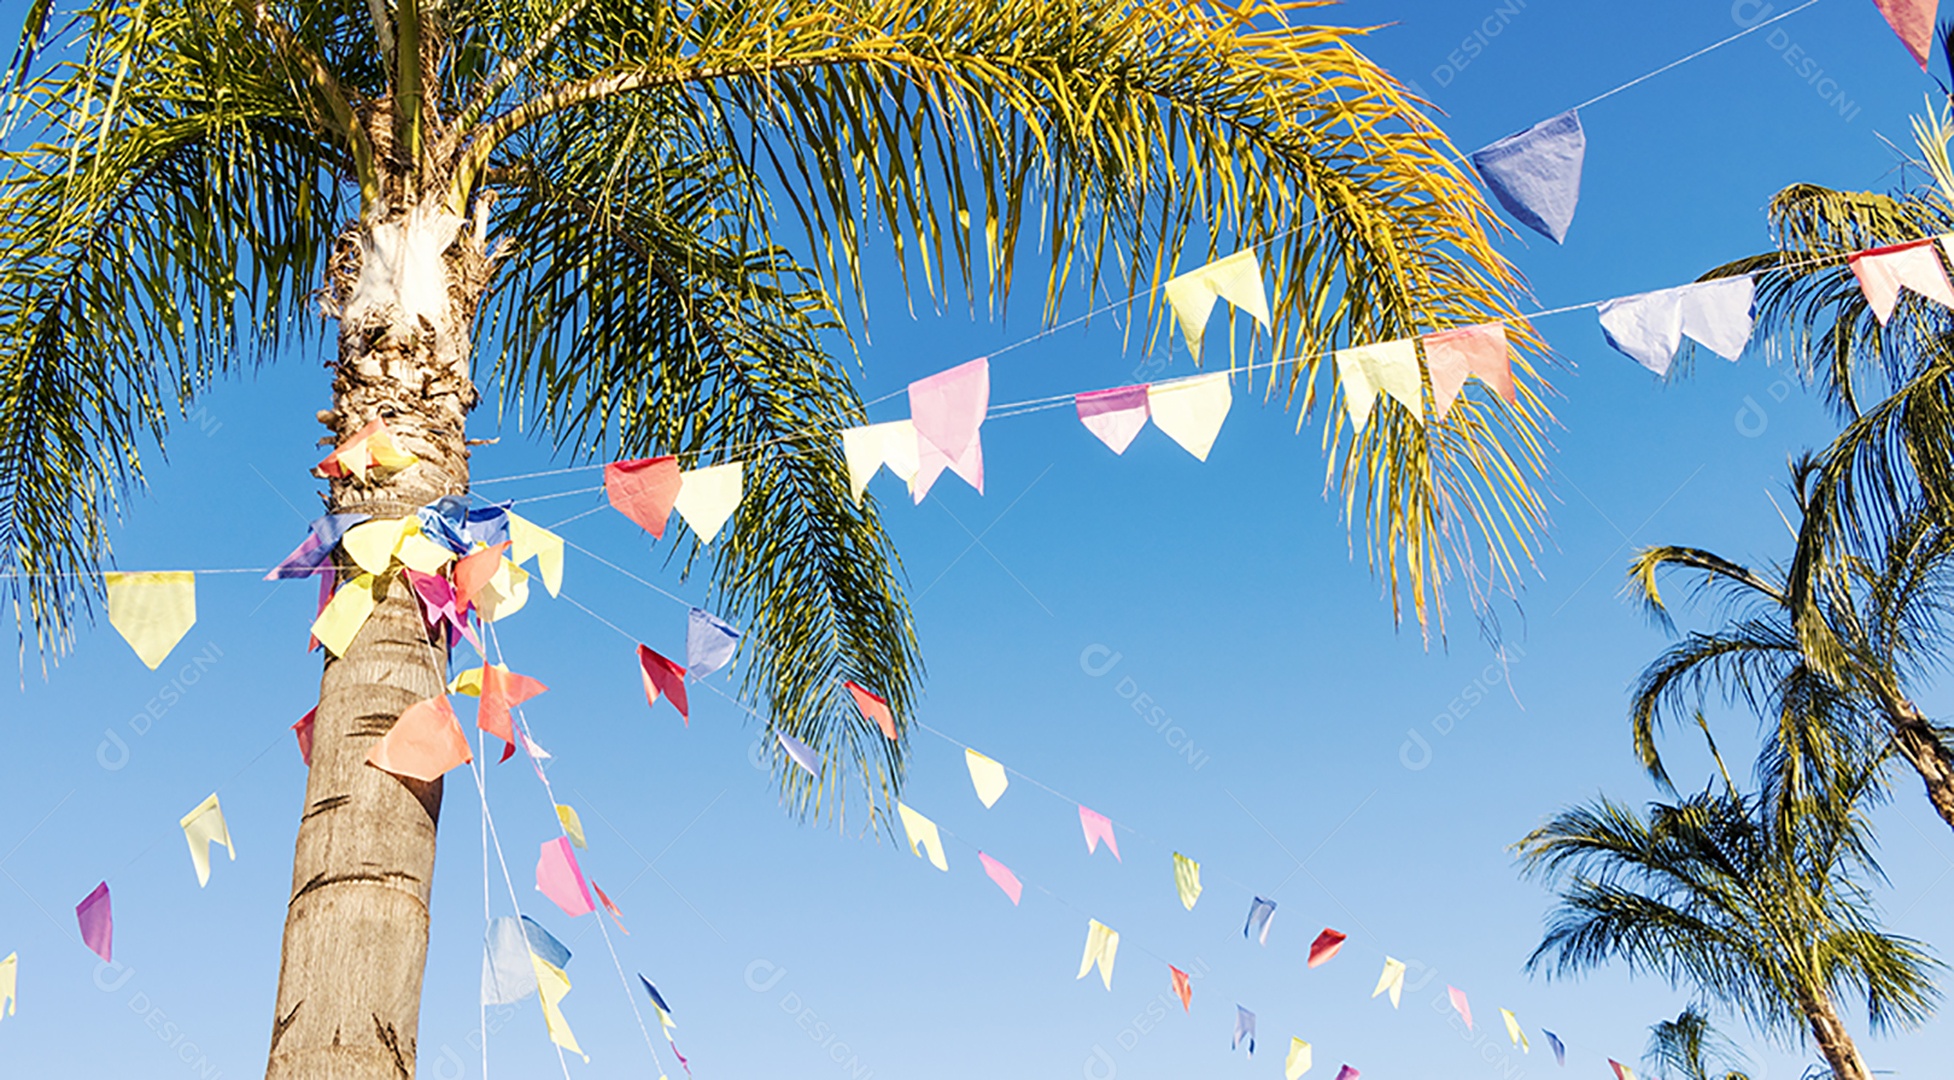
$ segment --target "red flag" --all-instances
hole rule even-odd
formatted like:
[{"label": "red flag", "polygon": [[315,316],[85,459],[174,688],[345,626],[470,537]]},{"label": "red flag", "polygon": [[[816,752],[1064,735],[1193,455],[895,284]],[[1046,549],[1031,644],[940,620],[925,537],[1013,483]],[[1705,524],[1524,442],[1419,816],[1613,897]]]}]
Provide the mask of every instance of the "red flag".
[{"label": "red flag", "polygon": [[455,563],[452,572],[457,607],[465,612],[479,591],[491,578],[499,567],[504,556],[511,546],[511,542],[506,541],[463,557]]},{"label": "red flag", "polygon": [[596,882],[593,877],[589,882],[601,904],[613,918],[622,933],[628,936],[629,932],[622,923],[621,912]]},{"label": "red flag", "polygon": [[311,763],[312,742],[316,713],[316,707],[308,712],[291,727],[295,733],[304,763],[309,767]]},{"label": "red flag", "polygon": [[897,741],[897,736],[893,715],[884,698],[851,681],[847,681],[843,684],[848,689],[864,718],[875,723],[890,741]]},{"label": "red flag", "polygon": [[682,485],[681,471],[674,456],[613,462],[605,466],[604,481],[608,499],[613,507],[661,540]]},{"label": "red flag", "polygon": [[1308,967],[1313,968],[1317,967],[1333,958],[1347,939],[1347,935],[1332,929],[1325,928],[1311,944],[1308,961]]},{"label": "red flag", "polygon": [[510,718],[510,708],[545,692],[549,688],[533,678],[505,671],[493,665],[484,664],[478,713],[478,727],[510,744],[503,761],[512,753],[515,740]]},{"label": "red flag", "polygon": [[1188,974],[1170,964],[1170,973],[1174,992],[1183,1004],[1184,1012],[1189,1011],[1191,1000],[1191,985]]},{"label": "red flag", "polygon": [[689,727],[689,710],[684,679],[686,668],[640,644],[637,651],[648,705],[654,706],[661,694],[667,696]]}]

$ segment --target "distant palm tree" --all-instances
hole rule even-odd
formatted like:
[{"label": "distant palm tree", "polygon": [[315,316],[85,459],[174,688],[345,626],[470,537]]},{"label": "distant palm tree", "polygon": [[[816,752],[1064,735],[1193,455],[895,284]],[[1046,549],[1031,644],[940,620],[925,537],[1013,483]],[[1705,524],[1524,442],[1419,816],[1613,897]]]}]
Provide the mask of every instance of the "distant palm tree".
[{"label": "distant palm tree", "polygon": [[1736,1067],[1743,1063],[1743,1056],[1731,1042],[1716,1031],[1707,1014],[1696,1006],[1690,1006],[1672,1020],[1665,1020],[1651,1026],[1651,1036],[1642,1061],[1653,1073],[1667,1080],[1751,1080],[1750,1076]]},{"label": "distant palm tree", "polygon": [[[721,541],[676,544],[679,566],[707,559],[717,604],[744,629],[744,686],[776,728],[811,744],[834,769],[819,783],[774,760],[792,805],[838,807],[850,780],[883,805],[899,781],[903,748],[852,713],[843,678],[883,690],[906,728],[921,670],[898,568],[873,506],[854,507],[836,435],[865,410],[832,346],[866,314],[863,263],[883,242],[937,302],[1002,309],[1022,254],[1043,263],[1043,317],[1109,283],[1132,305],[1225,245],[1258,244],[1277,297],[1270,393],[1333,400],[1327,350],[1516,315],[1516,275],[1491,244],[1497,220],[1418,101],[1356,49],[1357,30],[1294,25],[1313,0],[1001,0],[977,4],[902,0],[99,0],[51,34],[52,0],[32,0],[9,98],[17,123],[0,192],[0,582],[46,653],[66,648],[110,552],[110,527],[150,445],[213,379],[272,358],[335,318],[331,406],[317,415],[334,443],[383,418],[418,462],[404,471],[333,478],[324,508],[394,518],[470,487],[468,424],[481,379],[502,391],[502,409],[576,457],[677,453],[690,465],[745,458],[747,495]],[[270,1051],[269,1076],[396,1077],[412,1073],[441,786],[400,781],[363,761],[408,705],[443,692],[446,658],[397,581],[347,652],[324,666]],[[1545,512],[1531,485],[1543,466],[1539,383],[1523,350],[1518,403],[1472,393],[1440,423],[1387,406],[1353,439],[1330,423],[1331,467],[1353,516],[1361,497],[1374,567],[1424,620],[1447,575],[1466,563],[1476,584],[1524,567]]]},{"label": "distant palm tree", "polygon": [[1841,998],[1864,1000],[1873,1031],[1915,1026],[1930,1014],[1938,995],[1930,975],[1940,966],[1918,942],[1881,932],[1865,882],[1880,875],[1866,839],[1863,804],[1878,793],[1878,760],[1864,759],[1831,776],[1821,788],[1783,801],[1740,793],[1727,778],[1684,800],[1651,803],[1645,814],[1606,798],[1562,813],[1517,844],[1528,874],[1548,880],[1561,893],[1546,933],[1527,966],[1565,976],[1620,961],[1633,973],[1648,973],[1691,988],[1736,1011],[1753,1029],[1770,1038],[1814,1043],[1838,1080],[1869,1080],[1871,1076],[1840,1016]]}]

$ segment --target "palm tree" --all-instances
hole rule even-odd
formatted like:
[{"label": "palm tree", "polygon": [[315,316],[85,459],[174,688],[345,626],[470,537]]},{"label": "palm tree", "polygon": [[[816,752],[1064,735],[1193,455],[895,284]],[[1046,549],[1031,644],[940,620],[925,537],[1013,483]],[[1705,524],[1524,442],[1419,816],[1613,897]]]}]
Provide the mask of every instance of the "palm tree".
[{"label": "palm tree", "polygon": [[[1222,244],[1261,244],[1277,291],[1270,391],[1312,405],[1328,348],[1512,316],[1515,275],[1490,244],[1496,221],[1420,104],[1355,48],[1362,31],[1294,25],[1314,0],[1010,0],[980,5],[884,0],[445,0],[100,0],[52,35],[50,0],[34,0],[9,88],[16,135],[0,203],[0,570],[44,655],[60,653],[93,603],[115,509],[141,475],[143,452],[208,384],[336,321],[331,404],[318,417],[335,443],[383,418],[419,463],[398,472],[332,479],[325,508],[393,518],[470,487],[467,424],[482,380],[572,457],[676,453],[690,466],[746,448],[748,495],[716,548],[675,545],[682,568],[706,559],[715,595],[747,634],[745,689],[773,724],[843,765],[819,786],[775,762],[794,807],[839,807],[844,769],[873,807],[896,789],[902,750],[851,713],[842,679],[876,684],[906,719],[920,670],[898,571],[873,506],[853,507],[834,434],[865,412],[831,346],[866,316],[863,249],[878,228],[935,302],[1005,304],[1021,251],[1044,260],[1043,317],[1110,282],[1131,304]],[[412,1073],[440,785],[405,783],[362,762],[404,707],[442,692],[445,670],[405,588],[392,587],[347,654],[324,665],[267,1075],[389,1078]],[[1330,469],[1352,513],[1362,493],[1373,564],[1424,618],[1455,566],[1480,582],[1523,566],[1545,512],[1530,485],[1542,467],[1540,386],[1524,353],[1518,404],[1473,394],[1440,423],[1386,409],[1354,440],[1332,423]]]},{"label": "palm tree", "polygon": [[[1785,567],[1755,568],[1695,547],[1657,546],[1638,552],[1630,567],[1628,589],[1659,624],[1674,628],[1658,580],[1667,573],[1684,574],[1692,595],[1714,596],[1722,617],[1715,627],[1682,635],[1643,671],[1633,692],[1630,714],[1636,752],[1655,780],[1668,786],[1657,735],[1681,713],[1697,716],[1711,694],[1742,703],[1774,725],[1766,742],[1769,783],[1809,781],[1845,758],[1893,745],[1918,774],[1935,811],[1954,829],[1954,762],[1943,733],[1916,704],[1912,687],[1941,666],[1949,631],[1949,602],[1954,599],[1954,525],[1916,506],[1884,533],[1884,546],[1868,557],[1840,554],[1838,567],[1818,575],[1818,607],[1835,660],[1828,666],[1813,661],[1807,640],[1796,633],[1796,599]],[[1807,458],[1793,466],[1791,490],[1803,516],[1799,535],[1813,530],[1812,489],[1822,483],[1819,466]]]},{"label": "palm tree", "polygon": [[1867,840],[1863,806],[1878,793],[1880,758],[1863,756],[1841,765],[1822,788],[1776,798],[1740,793],[1727,778],[1690,797],[1650,804],[1645,814],[1606,798],[1562,813],[1517,844],[1528,874],[1546,879],[1560,890],[1558,904],[1527,968],[1565,977],[1620,960],[1634,973],[1652,973],[1675,986],[1685,984],[1734,1010],[1766,1037],[1815,1043],[1837,1080],[1871,1080],[1838,1010],[1842,997],[1863,999],[1873,1031],[1915,1026],[1929,1015],[1938,996],[1930,976],[1939,966],[1919,943],[1880,931],[1866,882],[1880,875]]},{"label": "palm tree", "polygon": [[1642,1061],[1658,1075],[1686,1080],[1751,1080],[1750,1076],[1737,1067],[1745,1062],[1742,1053],[1715,1029],[1707,1013],[1693,1004],[1672,1020],[1665,1020],[1652,1025],[1650,1039]]}]

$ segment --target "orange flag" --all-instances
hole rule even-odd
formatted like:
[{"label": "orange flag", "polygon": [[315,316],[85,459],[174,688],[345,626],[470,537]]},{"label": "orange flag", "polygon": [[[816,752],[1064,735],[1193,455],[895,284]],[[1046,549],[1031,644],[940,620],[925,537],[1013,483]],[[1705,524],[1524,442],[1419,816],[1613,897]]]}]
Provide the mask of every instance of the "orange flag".
[{"label": "orange flag", "polygon": [[483,550],[477,551],[458,560],[452,570],[456,606],[465,612],[479,591],[487,584],[497,571],[506,552],[512,545],[506,541]]},{"label": "orange flag", "polygon": [[637,649],[644,689],[649,706],[654,706],[661,694],[667,697],[689,727],[689,709],[684,679],[686,668],[640,644]]},{"label": "orange flag", "polygon": [[396,775],[431,782],[455,767],[472,761],[468,741],[446,696],[442,695],[413,704],[404,712],[388,732],[374,747],[366,760],[369,764]]},{"label": "orange flag", "polygon": [[612,506],[656,537],[661,539],[682,486],[682,477],[675,456],[663,456],[655,458],[613,462],[605,466],[604,481],[607,496]]},{"label": "orange flag", "polygon": [[533,678],[513,673],[493,665],[483,667],[480,701],[478,712],[478,727],[503,740],[509,747],[504,756],[504,761],[512,751],[515,740],[510,718],[510,708],[545,692],[549,688]]},{"label": "orange flag", "polygon": [[1170,973],[1174,992],[1183,1004],[1184,1012],[1189,1011],[1191,1003],[1191,984],[1187,973],[1170,964]]},{"label": "orange flag", "polygon": [[844,685],[850,693],[864,718],[874,722],[889,740],[897,741],[897,734],[892,713],[884,698],[851,681],[846,681]]}]

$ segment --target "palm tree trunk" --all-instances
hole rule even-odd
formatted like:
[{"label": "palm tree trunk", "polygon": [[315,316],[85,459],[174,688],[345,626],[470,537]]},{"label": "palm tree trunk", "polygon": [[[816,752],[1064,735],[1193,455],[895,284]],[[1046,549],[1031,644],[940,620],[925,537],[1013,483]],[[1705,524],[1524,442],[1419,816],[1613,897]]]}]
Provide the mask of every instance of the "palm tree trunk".
[{"label": "palm tree trunk", "polygon": [[[341,658],[326,658],[313,734],[311,766],[298,836],[266,1080],[405,1080],[415,1073],[418,1016],[429,929],[429,904],[442,785],[403,779],[365,764],[368,753],[409,705],[445,692],[446,644],[431,642],[411,591],[397,578],[387,580],[384,598]],[[442,495],[467,491],[465,416],[477,399],[468,367],[468,331],[487,271],[479,236],[450,229],[420,263],[420,296],[447,296],[449,309],[432,319],[414,313],[401,284],[362,276],[362,262],[375,262],[375,224],[350,227],[335,253],[328,287],[340,318],[334,408],[321,416],[338,443],[375,419],[383,419],[398,443],[421,459],[401,472],[333,481],[330,510],[395,519]],[[446,288],[426,289],[429,272],[447,277]],[[354,572],[341,554],[340,580]]]},{"label": "palm tree trunk", "polygon": [[1829,994],[1822,990],[1806,998],[1802,1004],[1814,1038],[1822,1055],[1830,1067],[1834,1080],[1871,1080],[1871,1074],[1858,1052],[1855,1044],[1839,1017]]},{"label": "palm tree trunk", "polygon": [[1931,803],[1944,822],[1954,829],[1954,759],[1925,715],[1909,700],[1894,696],[1889,698],[1887,711],[1896,743],[1904,756],[1920,775]]}]

